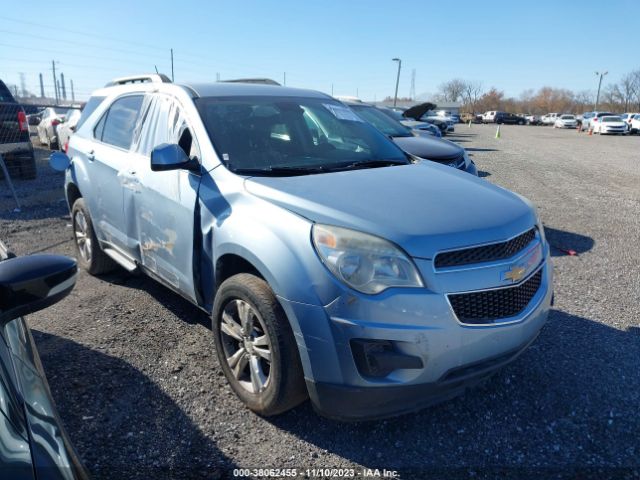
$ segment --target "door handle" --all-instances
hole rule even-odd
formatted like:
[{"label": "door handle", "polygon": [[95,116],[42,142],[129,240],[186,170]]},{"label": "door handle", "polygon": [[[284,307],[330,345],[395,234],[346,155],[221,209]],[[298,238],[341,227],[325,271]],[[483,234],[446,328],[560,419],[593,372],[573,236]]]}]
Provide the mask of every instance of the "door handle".
[{"label": "door handle", "polygon": [[92,161],[95,160],[94,150],[92,150],[88,152],[87,156],[88,160]]}]

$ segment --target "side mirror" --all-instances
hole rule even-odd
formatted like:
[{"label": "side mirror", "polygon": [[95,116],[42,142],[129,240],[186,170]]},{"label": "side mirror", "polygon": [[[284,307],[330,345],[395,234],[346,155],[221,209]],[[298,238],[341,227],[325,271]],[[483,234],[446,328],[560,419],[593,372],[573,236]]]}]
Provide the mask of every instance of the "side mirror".
[{"label": "side mirror", "polygon": [[168,144],[164,143],[154,148],[151,153],[151,171],[167,171],[181,169],[185,169],[194,171],[199,169],[199,164],[195,161],[191,160],[180,146],[176,144]]},{"label": "side mirror", "polygon": [[72,132],[75,132],[76,130],[77,125],[73,124],[75,125],[70,125],[69,128]]},{"label": "side mirror", "polygon": [[57,302],[66,296],[74,288],[77,272],[77,266],[75,260],[64,256],[39,254],[35,255],[8,259],[0,262],[0,327],[16,318],[45,308]]},{"label": "side mirror", "polygon": [[65,153],[56,151],[51,154],[49,158],[49,163],[52,168],[57,171],[61,171],[62,172],[66,170],[70,164],[71,160]]}]

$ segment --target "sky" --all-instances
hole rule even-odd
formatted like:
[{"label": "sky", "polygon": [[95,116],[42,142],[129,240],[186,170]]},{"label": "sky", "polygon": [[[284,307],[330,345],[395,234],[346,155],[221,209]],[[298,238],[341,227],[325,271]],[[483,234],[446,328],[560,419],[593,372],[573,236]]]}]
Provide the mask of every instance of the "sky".
[{"label": "sky", "polygon": [[419,1],[364,0],[192,1],[167,2],[144,0],[98,2],[67,0],[58,2],[36,0],[11,3],[11,8],[0,8],[0,80],[20,86],[22,71],[27,89],[39,94],[38,72],[44,75],[45,94],[53,96],[52,60],[56,61],[56,71],[64,73],[68,89],[72,78],[77,99],[83,99],[114,77],[158,71],[171,75],[170,48],[174,49],[174,74],[176,82],[200,81],[245,77],[268,77],[282,83],[286,77],[286,85],[375,100],[394,95],[397,70],[396,56],[402,60],[398,96],[403,97],[410,94],[412,73],[415,69],[415,93],[424,97],[436,92],[440,84],[453,78],[480,81],[486,89],[495,87],[511,96],[544,86],[595,91],[598,80],[594,71],[608,70],[604,85],[640,67],[637,36],[640,1],[540,0],[533,2],[497,0]]}]

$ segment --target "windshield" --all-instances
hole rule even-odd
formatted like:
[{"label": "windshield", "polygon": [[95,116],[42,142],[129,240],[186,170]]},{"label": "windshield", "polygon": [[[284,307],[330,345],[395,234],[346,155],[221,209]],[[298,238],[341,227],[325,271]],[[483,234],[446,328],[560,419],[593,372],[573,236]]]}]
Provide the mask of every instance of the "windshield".
[{"label": "windshield", "polygon": [[58,115],[62,115],[62,116],[66,115],[69,110],[70,109],[59,107],[51,107],[54,112]]},{"label": "windshield", "polygon": [[569,120],[573,120],[576,118],[572,115],[563,115],[562,114],[561,119]]},{"label": "windshield", "polygon": [[313,170],[337,168],[359,163],[380,161],[402,163],[409,163],[404,153],[382,134],[355,114],[351,109],[329,98],[306,98],[266,96],[256,97],[209,97],[199,98],[195,102],[214,146],[221,159],[230,170],[240,173],[244,170],[261,171],[275,171],[285,169]]},{"label": "windshield", "polygon": [[602,121],[605,122],[620,122],[622,121],[621,117],[617,116],[605,116]]},{"label": "windshield", "polygon": [[386,115],[391,118],[399,121],[403,120],[407,120],[408,119],[404,117],[401,112],[387,108],[382,107],[377,109],[379,110]]},{"label": "windshield", "polygon": [[410,129],[406,127],[397,121],[391,118],[378,109],[374,107],[363,105],[350,105],[351,108],[363,119],[372,125],[377,129],[386,135],[394,137],[407,137],[412,136]]}]

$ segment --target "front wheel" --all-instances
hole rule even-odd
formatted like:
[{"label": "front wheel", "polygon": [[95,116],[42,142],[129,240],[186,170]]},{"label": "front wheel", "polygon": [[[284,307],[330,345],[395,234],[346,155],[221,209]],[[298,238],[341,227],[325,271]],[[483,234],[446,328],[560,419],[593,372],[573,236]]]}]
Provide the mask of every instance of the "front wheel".
[{"label": "front wheel", "polygon": [[88,271],[90,274],[95,275],[108,272],[114,268],[116,264],[109,256],[104,253],[100,246],[94,231],[91,219],[83,198],[78,198],[73,205],[71,213],[75,245],[79,256],[78,261],[81,267]]},{"label": "front wheel", "polygon": [[257,276],[243,273],[234,276],[224,281],[219,288],[215,298],[212,316],[212,327],[217,356],[221,367],[233,391],[254,412],[266,416],[279,414],[296,406],[308,398],[295,338],[285,314],[268,284]]}]

